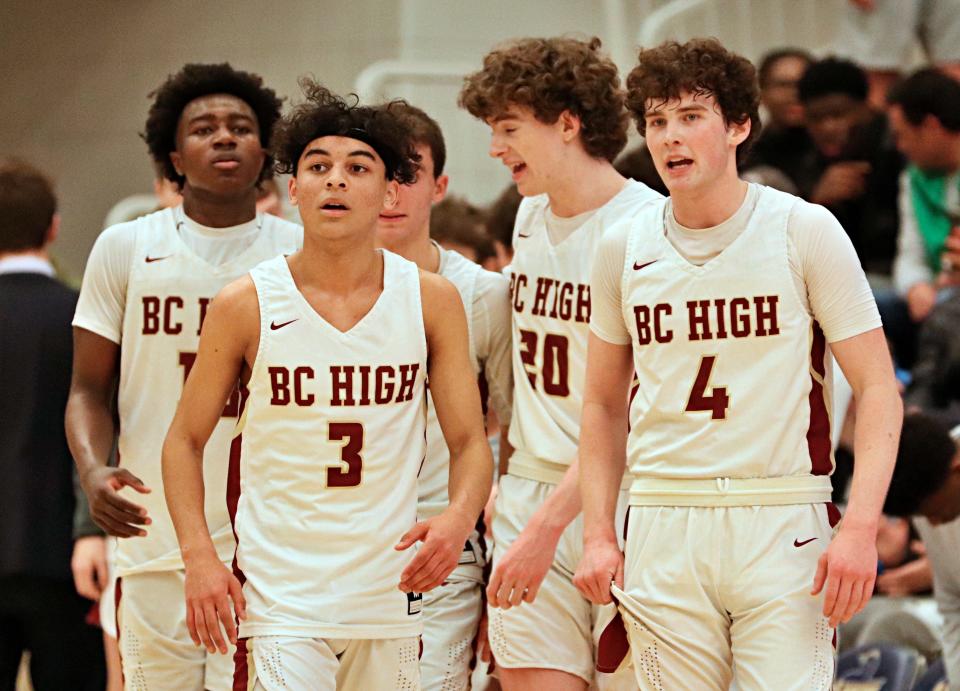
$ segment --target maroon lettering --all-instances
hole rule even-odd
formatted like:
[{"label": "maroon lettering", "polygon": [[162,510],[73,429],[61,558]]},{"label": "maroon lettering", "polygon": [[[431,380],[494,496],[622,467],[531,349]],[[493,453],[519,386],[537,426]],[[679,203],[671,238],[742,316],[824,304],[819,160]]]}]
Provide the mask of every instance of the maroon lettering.
[{"label": "maroon lettering", "polygon": [[755,296],[753,299],[756,311],[757,328],[756,329],[756,336],[779,335],[777,308],[778,302],[778,296],[772,295],[770,296]]},{"label": "maroon lettering", "polygon": [[670,305],[665,303],[655,305],[653,313],[654,329],[654,337],[658,343],[667,343],[671,341],[673,337],[673,330],[664,330],[662,322],[662,318],[672,315],[672,309]]},{"label": "maroon lettering", "polygon": [[514,311],[518,312],[522,312],[524,308],[524,303],[520,296],[521,288],[526,287],[528,282],[526,275],[520,274],[511,274],[511,290],[513,297],[512,303]]},{"label": "maroon lettering", "polygon": [[535,293],[534,304],[531,313],[536,316],[546,316],[546,307],[549,296],[550,288],[554,282],[551,278],[538,277]]},{"label": "maroon lettering", "polygon": [[399,369],[400,375],[400,383],[397,395],[396,402],[403,402],[413,400],[414,387],[419,367],[419,363],[409,364],[400,365]]},{"label": "maroon lettering", "polygon": [[208,307],[211,301],[211,298],[199,298],[198,302],[199,308],[199,321],[197,331],[198,336],[201,332],[202,326],[206,316]]},{"label": "maroon lettering", "polygon": [[636,305],[634,308],[635,322],[637,331],[638,343],[641,347],[647,345],[651,342],[651,335],[650,324],[651,312],[648,305]]},{"label": "maroon lettering", "polygon": [[361,452],[363,448],[364,429],[362,424],[353,422],[349,423],[330,422],[328,426],[328,440],[333,441],[341,441],[346,439],[346,443],[342,446],[340,455],[341,461],[347,467],[327,467],[327,486],[333,488],[342,488],[359,486],[362,481],[362,461]]},{"label": "maroon lettering", "polygon": [[711,412],[711,420],[726,419],[726,411],[729,404],[729,398],[725,387],[714,387],[708,396],[706,393],[716,356],[703,356],[684,412],[692,412],[707,411]]},{"label": "maroon lettering", "polygon": [[311,406],[315,401],[315,395],[311,393],[304,396],[305,381],[314,379],[315,373],[313,368],[308,366],[300,366],[294,369],[293,378],[294,400],[298,406]]},{"label": "maroon lettering", "polygon": [[376,368],[375,373],[375,403],[380,404],[390,403],[393,398],[395,387],[395,371],[392,366],[383,365]]},{"label": "maroon lettering", "polygon": [[571,320],[573,307],[572,300],[574,289],[573,284],[564,282],[558,293],[558,299],[560,304],[559,315],[560,319],[567,321]]},{"label": "maroon lettering", "polygon": [[535,372],[536,364],[536,352],[538,337],[536,332],[524,330],[519,330],[520,340],[520,357],[525,369],[529,383],[532,388],[536,388],[536,376]]},{"label": "maroon lettering", "polygon": [[142,296],[143,315],[142,335],[153,335],[159,333],[160,325],[159,315],[160,315],[161,302],[159,298],[154,296]]},{"label": "maroon lettering", "polygon": [[749,301],[745,298],[740,297],[730,300],[731,333],[734,338],[742,338],[748,336],[750,332]]},{"label": "maroon lettering", "polygon": [[589,322],[591,310],[590,293],[590,289],[589,285],[577,284],[576,311],[575,321],[579,323],[584,323]]},{"label": "maroon lettering", "polygon": [[709,308],[710,304],[710,300],[699,300],[697,301],[688,301],[686,305],[688,313],[689,327],[689,340],[694,341],[712,339],[712,334],[710,328]]},{"label": "maroon lettering", "polygon": [[182,298],[175,296],[170,296],[164,302],[164,325],[163,323],[164,333],[171,335],[176,335],[182,332],[182,324],[178,321],[174,323],[173,311],[175,307],[178,311],[183,308],[184,303]]},{"label": "maroon lettering", "polygon": [[371,367],[367,365],[362,365],[358,367],[361,379],[361,390],[359,404],[361,406],[368,406],[371,404],[370,393],[370,379]]},{"label": "maroon lettering", "polygon": [[353,378],[354,366],[335,366],[330,366],[331,384],[332,393],[331,402],[331,406],[351,406],[355,405],[355,401],[353,397]]},{"label": "maroon lettering", "polygon": [[722,298],[714,299],[715,312],[717,317],[717,330],[716,339],[723,339],[727,338],[727,334],[725,322],[726,315],[724,309],[726,302],[726,300]]},{"label": "maroon lettering", "polygon": [[543,366],[543,386],[546,393],[554,396],[565,397],[569,395],[568,374],[568,339],[562,335],[552,334],[547,334],[544,339]]},{"label": "maroon lettering", "polygon": [[268,371],[270,378],[272,394],[270,404],[276,406],[285,406],[289,404],[291,400],[290,383],[290,374],[287,368],[278,366],[269,366]]}]

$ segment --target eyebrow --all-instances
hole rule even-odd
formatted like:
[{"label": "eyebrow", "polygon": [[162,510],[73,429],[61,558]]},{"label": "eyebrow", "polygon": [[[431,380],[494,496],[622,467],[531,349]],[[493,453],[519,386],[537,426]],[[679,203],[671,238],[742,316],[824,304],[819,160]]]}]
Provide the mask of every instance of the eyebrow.
[{"label": "eyebrow", "polygon": [[493,124],[502,122],[510,120],[517,120],[518,116],[510,113],[506,113],[495,116],[489,119],[488,123]]},{"label": "eyebrow", "polygon": [[[305,159],[314,155],[331,156],[329,151],[319,148],[312,148],[303,153],[302,158]],[[347,157],[364,157],[369,159],[372,161],[377,161],[374,155],[368,151],[364,150],[356,150],[347,154]]]},{"label": "eyebrow", "polygon": [[[217,118],[211,113],[200,114],[189,119],[187,123],[188,125],[204,121],[214,120]],[[251,122],[254,122],[254,118],[249,115],[238,112],[227,114],[227,120],[243,120]]]},{"label": "eyebrow", "polygon": [[[706,106],[699,104],[690,104],[677,108],[675,111],[681,113],[695,111],[702,111],[707,110]],[[665,108],[662,105],[652,110],[648,110],[645,114],[645,117],[652,117],[660,115],[664,112]]]}]

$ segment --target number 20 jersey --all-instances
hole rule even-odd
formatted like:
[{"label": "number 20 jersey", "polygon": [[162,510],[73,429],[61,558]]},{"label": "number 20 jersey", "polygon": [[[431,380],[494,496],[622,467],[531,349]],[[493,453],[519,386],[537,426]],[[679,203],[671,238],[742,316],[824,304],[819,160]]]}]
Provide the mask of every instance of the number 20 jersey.
[{"label": "number 20 jersey", "polygon": [[513,240],[515,254],[510,267],[511,292],[513,309],[513,346],[514,402],[509,438],[516,452],[511,462],[511,473],[531,464],[542,466],[543,461],[561,468],[571,465],[577,453],[590,317],[590,277],[594,258],[605,228],[623,217],[632,216],[642,204],[660,196],[641,183],[629,180],[623,189],[566,238],[554,246],[549,237],[546,222],[549,204],[547,194],[524,199],[518,211]]},{"label": "number 20 jersey", "polygon": [[237,537],[237,565],[243,576],[248,618],[240,624],[242,636],[290,635],[317,638],[390,638],[417,635],[420,630],[420,596],[409,596],[398,589],[401,574],[415,550],[397,551],[393,547],[416,522],[418,473],[425,456],[427,350],[417,265],[383,250],[383,290],[366,316],[344,333],[323,319],[298,291],[284,257],[265,262],[251,272],[258,296],[261,326],[259,347],[248,384],[249,393],[231,460],[230,491],[239,490],[234,526]]},{"label": "number 20 jersey", "polygon": [[721,253],[701,266],[691,264],[676,251],[664,234],[666,215],[672,211],[667,199],[648,205],[630,223],[622,285],[622,312],[630,334],[639,388],[631,406],[628,463],[634,478],[668,479],[761,478],[830,474],[834,468],[830,443],[831,377],[830,353],[820,327],[799,298],[788,258],[788,223],[794,204],[806,204],[796,197],[763,186],[743,231]]}]

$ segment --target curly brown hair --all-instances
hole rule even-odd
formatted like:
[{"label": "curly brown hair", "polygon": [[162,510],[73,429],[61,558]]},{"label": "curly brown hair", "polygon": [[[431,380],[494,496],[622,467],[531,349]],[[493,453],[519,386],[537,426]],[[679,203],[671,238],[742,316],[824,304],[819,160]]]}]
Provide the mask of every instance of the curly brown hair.
[{"label": "curly brown hair", "polygon": [[563,37],[550,38],[526,38],[507,43],[487,54],[481,70],[466,77],[457,103],[479,119],[486,121],[505,114],[511,106],[529,107],[539,121],[552,125],[565,110],[578,117],[581,123],[580,137],[584,148],[590,156],[612,162],[626,145],[628,121],[624,108],[624,95],[616,66],[610,58],[600,50],[601,40],[595,37],[587,41]]},{"label": "curly brown hair", "polygon": [[669,41],[650,49],[641,49],[638,64],[627,77],[627,108],[633,116],[639,132],[645,136],[646,125],[645,116],[647,105],[653,102],[657,105],[680,98],[683,92],[712,96],[719,107],[726,123],[742,124],[749,119],[751,123],[751,130],[748,136],[737,148],[737,162],[742,163],[761,130],[759,111],[760,101],[756,70],[749,60],[726,49],[716,38],[699,38],[682,43]]},{"label": "curly brown hair", "polygon": [[294,108],[275,125],[271,149],[276,162],[275,169],[276,173],[296,175],[300,157],[311,141],[326,136],[343,136],[363,141],[374,149],[384,163],[386,180],[395,180],[401,184],[409,184],[415,181],[420,157],[415,150],[411,132],[401,118],[401,108],[407,104],[401,100],[377,106],[360,105],[357,95],[350,94],[351,103],[310,78],[302,78],[299,83],[307,101]]}]

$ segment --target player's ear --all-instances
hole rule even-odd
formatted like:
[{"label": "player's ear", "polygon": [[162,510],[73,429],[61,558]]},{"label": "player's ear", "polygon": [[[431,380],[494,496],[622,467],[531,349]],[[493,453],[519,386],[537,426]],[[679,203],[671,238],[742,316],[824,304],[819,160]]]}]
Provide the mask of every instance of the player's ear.
[{"label": "player's ear", "polygon": [[290,203],[295,206],[298,204],[297,195],[297,182],[295,176],[291,176],[288,180],[288,195]]},{"label": "player's ear", "polygon": [[746,117],[742,123],[737,123],[732,121],[728,123],[727,128],[728,140],[731,145],[735,147],[747,139],[752,129],[752,123],[750,117]]},{"label": "player's ear", "polygon": [[438,203],[444,199],[447,192],[449,180],[448,176],[444,174],[436,179],[432,199],[432,203],[434,204]]},{"label": "player's ear", "polygon": [[180,153],[176,150],[169,152],[169,159],[174,169],[178,175],[183,176],[183,172],[181,166],[181,161],[182,161]]},{"label": "player's ear", "polygon": [[388,180],[386,188],[383,209],[391,209],[396,205],[399,198],[399,192],[400,184],[395,180]]},{"label": "player's ear", "polygon": [[581,122],[580,117],[572,113],[568,110],[564,110],[560,115],[558,119],[558,123],[563,141],[568,143],[571,142],[579,136],[581,129]]}]

